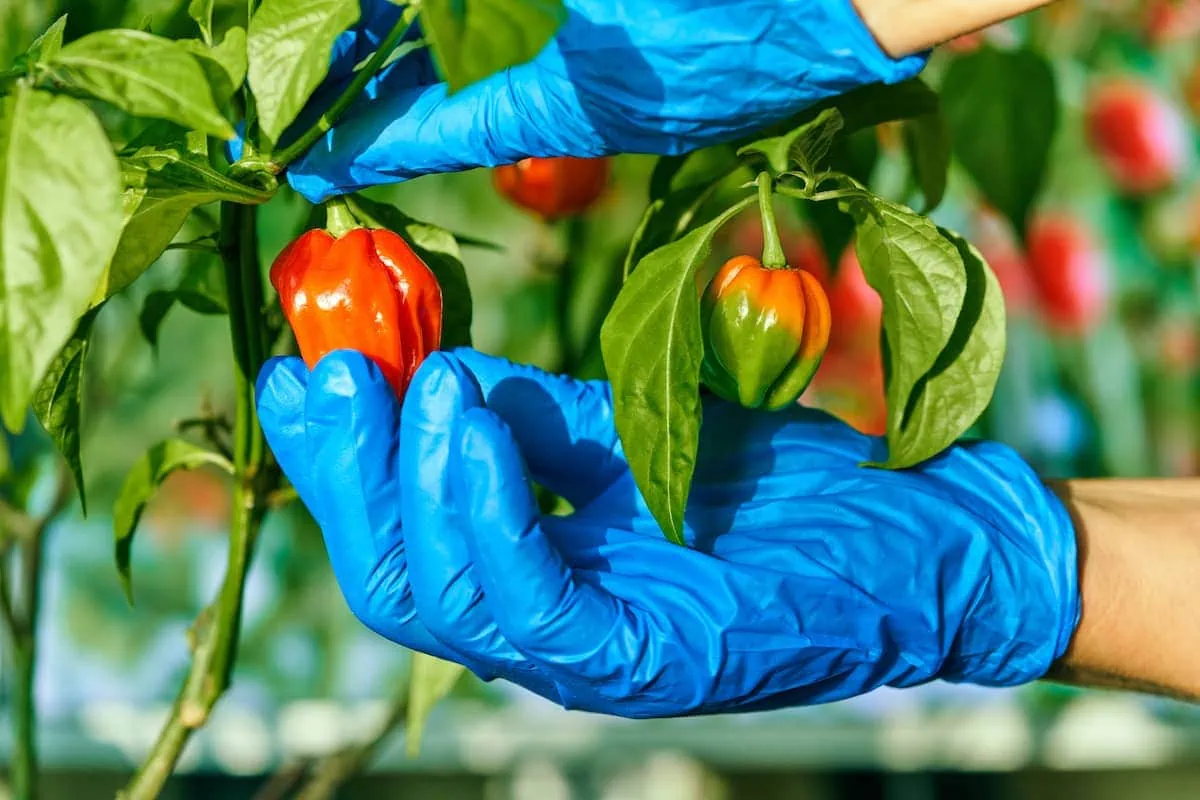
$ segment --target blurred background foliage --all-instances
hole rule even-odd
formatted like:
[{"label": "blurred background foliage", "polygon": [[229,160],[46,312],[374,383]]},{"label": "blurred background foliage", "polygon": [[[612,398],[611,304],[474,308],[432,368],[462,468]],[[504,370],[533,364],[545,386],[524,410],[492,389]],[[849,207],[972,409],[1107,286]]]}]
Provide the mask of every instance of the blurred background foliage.
[{"label": "blurred background foliage", "polygon": [[[985,48],[1029,47],[1050,61],[1055,77],[1060,116],[1045,184],[1027,230],[1017,232],[985,202],[956,159],[937,221],[967,233],[996,269],[1008,300],[1009,334],[1005,366],[993,403],[973,432],[1011,444],[1047,476],[1163,476],[1200,474],[1200,5],[1198,0],[1063,0],[1039,13],[953,42],[936,52],[924,77],[937,87],[953,62]],[[220,478],[202,471],[173,474],[148,509],[135,551],[137,607],[125,604],[112,566],[110,506],[133,459],[184,418],[230,405],[229,337],[223,319],[176,306],[165,316],[152,347],[138,323],[147,294],[173,286],[202,253],[171,251],[100,315],[86,390],[83,458],[92,514],[68,513],[54,526],[50,544],[39,679],[48,766],[124,771],[156,727],[134,714],[167,703],[187,664],[186,627],[219,581],[229,496]],[[585,218],[548,228],[498,197],[486,170],[427,178],[371,191],[418,218],[501,245],[496,251],[469,247],[464,256],[475,301],[474,343],[485,351],[588,377],[602,377],[594,336],[619,283],[626,245],[644,206],[651,157],[614,158],[611,189]],[[1037,727],[1066,719],[1080,729],[1137,732],[1100,753],[1100,766],[1160,767],[1161,792],[1132,778],[1133,794],[1109,795],[1095,781],[1086,796],[1200,797],[1200,772],[1162,779],[1167,761],[1199,758],[1200,718],[1184,705],[1124,697],[1098,717],[1096,694],[1037,684],[1007,693],[936,685],[902,695],[886,692],[825,708],[640,729],[648,739],[666,729],[662,744],[713,741],[747,770],[888,769],[886,739],[896,722],[959,707],[985,714],[977,750],[1002,753],[1014,714]],[[319,698],[366,705],[388,695],[407,670],[406,657],[352,620],[331,577],[319,532],[295,504],[268,519],[251,577],[236,683],[216,719],[270,718]],[[864,431],[879,430],[883,412],[877,300],[860,278],[846,229],[779,201],[788,258],[826,280],[835,316],[835,339],[804,402],[823,406]],[[143,27],[165,35],[193,36],[184,0],[0,0],[0,63],[6,63],[56,16],[68,13],[68,39],[105,26]],[[427,756],[448,769],[487,772],[466,744],[520,734],[481,726],[498,709],[547,709],[507,688],[464,680],[455,709],[436,714]],[[693,797],[819,797],[884,795],[851,777],[816,786],[797,776],[773,790],[767,776],[714,784],[687,766],[669,793],[605,794],[545,778],[529,784],[536,796]],[[898,127],[860,132],[841,148],[838,162],[886,196],[920,206]],[[0,448],[0,488],[8,502],[34,507],[43,502],[54,459],[36,423]],[[863,756],[799,757],[764,765],[747,744],[757,728],[800,744],[808,731],[847,723],[865,719]],[[261,211],[261,245],[266,263],[303,228],[309,207],[286,189]],[[210,769],[258,774],[282,757],[276,747],[256,760],[247,738],[238,749],[205,744]],[[1039,789],[956,788],[941,778],[912,783],[904,797],[1039,796]],[[713,261],[762,246],[756,217],[750,213],[725,229]],[[179,236],[186,241],[212,231],[199,216]],[[1029,762],[1047,761],[1036,736]],[[933,728],[916,725],[910,741],[923,741]],[[240,4],[221,2],[217,14],[235,15]],[[934,738],[928,746],[941,755],[951,741]],[[7,724],[0,727],[0,752],[7,750]],[[230,788],[202,796],[243,796]],[[593,721],[576,723],[595,737]]]}]

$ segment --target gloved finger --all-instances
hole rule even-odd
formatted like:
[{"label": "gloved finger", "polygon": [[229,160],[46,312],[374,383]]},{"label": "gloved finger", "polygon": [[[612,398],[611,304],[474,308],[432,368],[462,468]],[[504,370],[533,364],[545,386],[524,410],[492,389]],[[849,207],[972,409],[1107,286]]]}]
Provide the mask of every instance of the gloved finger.
[{"label": "gloved finger", "polygon": [[304,415],[309,373],[301,359],[296,357],[277,357],[268,360],[260,371],[256,383],[256,400],[259,419],[266,439],[281,469],[291,482],[307,507],[314,499],[309,473]]},{"label": "gloved finger", "polygon": [[355,351],[334,351],[319,361],[311,373],[305,411],[308,458],[317,499],[311,510],[322,530],[334,572],[349,607],[364,624],[393,641],[434,654],[445,652],[422,626],[416,625],[408,578],[400,516],[401,496],[398,465],[399,407],[394,392],[374,362]]},{"label": "gloved finger", "polygon": [[315,204],[335,195],[375,185],[393,183],[430,173],[449,172],[514,162],[529,156],[597,156],[609,154],[579,105],[578,98],[566,78],[542,69],[537,60],[497,73],[449,95],[445,83],[413,88],[409,73],[397,71],[403,60],[382,73],[375,96],[359,99],[336,126],[288,170],[290,184],[298,192]]},{"label": "gloved finger", "polygon": [[407,523],[405,543],[414,602],[422,624],[477,674],[485,678],[529,667],[527,660],[504,640],[489,609],[483,604],[483,591],[473,572],[471,551],[461,533],[464,513],[450,494],[450,450],[455,425],[466,409],[479,407],[484,402],[476,383],[458,361],[441,352],[432,354],[414,378],[405,397],[401,417],[400,479],[403,486],[402,514]]},{"label": "gloved finger", "polygon": [[492,412],[479,408],[469,410],[461,417],[457,451],[458,494],[467,522],[466,528],[486,602],[504,635],[515,647],[531,657],[540,670],[561,683],[600,678],[613,670],[606,650],[639,638],[628,628],[632,616],[617,599],[589,583],[579,581],[540,527],[538,510],[517,447],[506,424]]},{"label": "gloved finger", "polygon": [[613,422],[611,388],[607,382],[581,382],[566,376],[553,375],[530,365],[517,364],[467,348],[459,348],[452,353],[474,377],[482,390],[487,408],[494,412],[507,424],[535,480],[577,507],[583,507],[610,486],[626,467]]},{"label": "gloved finger", "polygon": [[423,624],[439,639],[472,642],[480,638],[493,639],[498,633],[489,613],[481,606],[482,590],[471,571],[471,556],[465,541],[457,534],[461,513],[451,500],[447,479],[450,443],[455,422],[466,409],[483,403],[478,388],[461,366],[440,352],[431,355],[416,374],[406,394],[401,417],[400,479],[406,490],[402,494],[402,515],[410,524],[406,544],[414,601]]}]

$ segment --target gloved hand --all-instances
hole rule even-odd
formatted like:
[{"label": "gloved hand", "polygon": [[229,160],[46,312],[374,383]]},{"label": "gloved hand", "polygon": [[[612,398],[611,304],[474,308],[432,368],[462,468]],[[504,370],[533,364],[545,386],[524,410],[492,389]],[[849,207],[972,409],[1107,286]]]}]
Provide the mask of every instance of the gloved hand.
[{"label": "gloved hand", "polygon": [[[609,384],[577,382],[467,350],[432,355],[419,370],[401,409],[378,369],[358,353],[332,352],[310,372],[294,357],[270,362],[259,380],[260,415],[272,450],[323,530],[334,570],[350,608],[368,627],[403,645],[463,663],[482,678],[503,677],[565,706],[637,718],[758,709],[835,700],[887,685],[902,687],[937,679],[1010,686],[1038,678],[1066,648],[1080,616],[1075,537],[1064,507],[1010,449],[989,442],[958,446],[912,471],[892,472],[857,467],[881,445],[820,411],[752,412],[718,400],[706,401],[697,469],[687,514],[689,548],[665,541],[635,488],[613,427]],[[566,498],[577,511],[568,516],[540,516],[531,491],[531,478]]]},{"label": "gloved hand", "polygon": [[[817,101],[871,82],[893,82],[913,76],[925,66],[925,54],[895,60],[884,54],[847,0],[565,0],[569,16],[555,39],[532,61],[484,79],[451,96],[435,76],[427,49],[408,55],[387,68],[339,123],[287,172],[292,187],[315,203],[332,195],[430,173],[509,163],[530,156],[598,156],[619,153],[677,154],[749,133],[795,114]],[[401,11],[386,0],[363,0],[363,25],[338,41],[331,82],[311,105],[325,108],[355,62],[373,49]]]}]

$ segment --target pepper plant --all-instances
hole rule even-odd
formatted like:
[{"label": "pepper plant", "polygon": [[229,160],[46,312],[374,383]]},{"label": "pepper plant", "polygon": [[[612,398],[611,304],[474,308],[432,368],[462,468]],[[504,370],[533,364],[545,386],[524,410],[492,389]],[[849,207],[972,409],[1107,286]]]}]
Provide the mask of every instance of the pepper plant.
[{"label": "pepper plant", "polygon": [[[149,295],[139,321],[150,341],[172,305],[227,317],[236,390],[232,425],[207,416],[134,458],[113,512],[116,572],[131,602],[136,596],[130,558],[141,513],[163,480],[175,470],[208,469],[226,473],[233,490],[224,581],[191,630],[192,663],[156,742],[121,795],[131,799],[157,797],[192,734],[203,725],[233,679],[246,577],[264,517],[291,495],[256,420],[254,385],[259,369],[271,354],[297,352],[296,342],[267,280],[256,242],[258,208],[279,192],[284,171],[340,119],[383,65],[425,46],[452,90],[535,56],[566,15],[559,0],[423,1],[406,5],[399,22],[326,108],[309,108],[328,71],[335,39],[361,15],[357,0],[249,0],[233,19],[214,25],[213,0],[191,0],[195,36],[173,40],[135,29],[100,30],[71,40],[65,16],[52,24],[0,77],[0,418],[10,431],[21,431],[30,408],[59,450],[86,514],[85,470],[80,458],[84,376],[95,319],[169,248],[212,254],[194,263],[174,290]],[[979,188],[1020,231],[1039,186],[1054,125],[1052,76],[1037,55],[984,49],[957,62],[945,80],[973,85],[944,107],[923,81],[869,86],[821,104],[753,139],[659,159],[651,177],[646,210],[628,248],[621,288],[599,333],[604,371],[613,384],[617,428],[639,488],[668,538],[684,544],[683,516],[698,447],[706,345],[701,303],[713,240],[720,229],[756,203],[765,221],[763,264],[779,267],[780,246],[769,209],[778,197],[829,223],[822,228],[834,254],[852,238],[868,282],[882,299],[888,416],[886,458],[863,468],[902,469],[936,456],[972,426],[990,400],[1005,350],[1005,313],[997,282],[982,255],[960,235],[928,218],[945,191],[953,130],[960,159]],[[444,318],[440,346],[469,345],[472,307],[461,245],[477,245],[367,197],[351,195],[314,210],[310,224],[343,235],[348,226],[390,230],[437,276]],[[844,157],[853,135],[887,122],[902,127],[913,181],[926,201],[920,212],[874,193]],[[18,799],[35,796],[32,620],[16,625],[7,620],[26,702],[17,711],[14,787]],[[410,746],[417,746],[423,716],[460,676],[460,667],[417,654],[408,702]],[[983,124],[1023,132],[1023,152],[990,152],[965,141]],[[38,537],[13,535],[5,525],[2,555],[37,552]],[[758,358],[749,340],[725,348],[724,359]],[[22,585],[37,585],[37,559],[26,557]],[[198,238],[180,238],[198,224],[207,231]],[[1052,108],[1027,112],[1031,98]]]}]

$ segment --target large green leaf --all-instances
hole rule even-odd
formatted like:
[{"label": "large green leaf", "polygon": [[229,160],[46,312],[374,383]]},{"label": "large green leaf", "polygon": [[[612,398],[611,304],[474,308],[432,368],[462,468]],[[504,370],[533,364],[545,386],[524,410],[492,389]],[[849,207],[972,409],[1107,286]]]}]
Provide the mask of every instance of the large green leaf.
[{"label": "large green leaf", "polygon": [[696,273],[711,251],[712,238],[720,227],[755,200],[750,196],[677,240],[656,249],[641,260],[615,302],[600,332],[604,364],[613,388],[615,424],[636,483],[664,533],[674,542],[683,543],[683,518],[695,464],[701,422],[700,369],[704,351]]},{"label": "large green leaf", "polygon": [[889,456],[885,466],[896,468],[910,466],[919,460],[920,447],[898,447],[914,435],[908,431],[912,398],[918,384],[933,367],[949,343],[964,305],[967,277],[962,258],[954,244],[944,238],[932,222],[901,205],[866,194],[849,205],[856,222],[856,250],[867,281],[883,300],[883,329],[890,357],[887,386]]},{"label": "large green leaf", "polygon": [[124,194],[124,223],[118,247],[94,299],[96,303],[125,288],[144,272],[164,251],[194,209],[212,202],[227,201],[244,204],[260,204],[271,198],[271,192],[248,186],[226,177],[212,169],[206,159],[179,146],[143,148],[121,159]]},{"label": "large green leaf", "polygon": [[49,62],[54,78],[69,87],[107,102],[131,114],[169,120],[182,126],[227,139],[234,139],[234,130],[215,105],[212,91],[203,68],[188,50],[172,41],[141,31],[115,29],[95,32],[68,44]]},{"label": "large green leaf", "polygon": [[471,327],[473,315],[473,301],[459,246],[453,234],[436,226],[411,218],[395,207],[369,199],[361,195],[356,195],[349,199],[355,215],[372,226],[386,228],[401,235],[436,276],[442,291],[443,311],[442,349],[471,345]]},{"label": "large green leaf", "polygon": [[938,95],[919,78],[913,78],[894,84],[877,83],[867,85],[827,100],[813,107],[807,113],[814,116],[827,108],[836,108],[842,115],[844,123],[843,129],[847,134],[887,122],[908,119],[933,112],[937,109]]},{"label": "large green leaf", "polygon": [[248,80],[256,100],[261,128],[269,139],[275,142],[295,119],[328,72],[333,45],[337,37],[358,20],[360,12],[358,0],[263,0],[249,25],[247,46],[249,59]]},{"label": "large green leaf", "polygon": [[419,754],[424,728],[429,715],[437,703],[451,692],[465,670],[462,665],[414,651],[412,655],[412,661],[406,725],[406,746],[409,757],[415,757]]},{"label": "large green leaf", "polygon": [[964,263],[966,287],[963,306],[948,342],[927,374],[916,383],[908,400],[902,429],[896,434],[889,433],[889,462],[904,466],[918,463],[940,452],[961,436],[979,419],[992,397],[1004,359],[1006,334],[1004,302],[997,280],[980,253],[956,233],[941,228],[942,235],[955,247]]},{"label": "large green leaf", "polygon": [[132,605],[132,581],[130,569],[131,551],[134,534],[144,508],[164,480],[173,472],[180,469],[189,470],[205,465],[216,466],[232,475],[233,467],[223,456],[181,439],[169,439],[152,446],[138,461],[127,475],[113,508],[113,523],[116,563],[123,590]]},{"label": "large green leaf", "polygon": [[941,100],[949,127],[954,152],[988,201],[1003,213],[1023,235],[1028,214],[1043,184],[1058,118],[1058,101],[1053,70],[1044,57],[1031,51],[1004,51],[986,47],[958,58],[949,66],[942,85]]},{"label": "large green leaf", "polygon": [[94,320],[100,309],[99,305],[86,313],[80,320],[74,332],[52,363],[34,395],[33,409],[40,423],[47,432],[67,463],[75,482],[83,514],[87,514],[86,497],[80,455],[80,440],[84,365],[89,348]]},{"label": "large green leaf", "polygon": [[76,326],[76,320],[84,313],[117,243],[121,226],[120,179],[117,163],[101,124],[83,103],[68,97],[49,94],[18,85],[13,93],[0,99],[0,272],[0,411],[9,429],[20,429],[36,386]]},{"label": "large green leaf", "polygon": [[561,0],[437,0],[424,0],[420,5],[420,20],[423,31],[431,45],[435,60],[452,92],[497,72],[533,59],[553,37],[567,15]]},{"label": "large green leaf", "polygon": [[229,30],[219,45],[211,46],[202,41],[193,39],[180,40],[176,43],[185,49],[195,57],[206,74],[214,100],[219,105],[223,105],[231,99],[244,81],[247,69],[246,34],[244,28],[234,27]]}]

